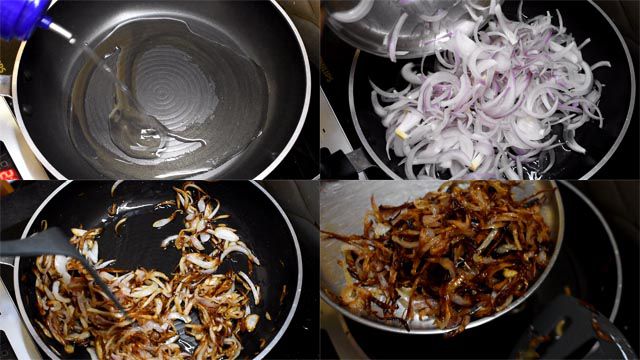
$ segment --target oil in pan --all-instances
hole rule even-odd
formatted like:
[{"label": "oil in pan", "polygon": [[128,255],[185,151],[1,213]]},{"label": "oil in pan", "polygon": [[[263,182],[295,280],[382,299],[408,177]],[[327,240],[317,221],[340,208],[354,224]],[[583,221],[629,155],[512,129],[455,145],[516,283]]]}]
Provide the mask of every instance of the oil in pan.
[{"label": "oil in pan", "polygon": [[[92,166],[115,178],[168,178],[192,176],[214,169],[238,154],[260,135],[266,119],[268,103],[268,88],[264,70],[244,54],[230,38],[221,31],[207,27],[206,36],[200,35],[198,24],[193,20],[186,21],[170,18],[148,18],[129,21],[120,25],[103,39],[93,50],[101,59],[101,65],[82,55],[78,60],[82,66],[75,77],[69,107],[69,132],[75,147]],[[140,114],[151,119],[143,121],[133,116],[113,116],[128,108],[122,102],[130,102],[136,105]],[[124,97],[119,82],[125,85],[129,94]],[[105,68],[114,69],[117,79],[109,72]]]}]

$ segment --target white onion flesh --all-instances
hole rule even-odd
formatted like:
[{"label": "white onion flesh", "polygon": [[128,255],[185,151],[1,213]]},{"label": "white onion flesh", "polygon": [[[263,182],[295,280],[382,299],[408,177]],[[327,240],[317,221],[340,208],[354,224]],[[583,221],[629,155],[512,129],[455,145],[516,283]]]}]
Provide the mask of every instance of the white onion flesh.
[{"label": "white onion flesh", "polygon": [[237,273],[246,281],[250,288],[252,292],[254,298],[254,302],[257,306],[260,302],[260,297],[258,289],[251,280],[248,275],[241,271]]},{"label": "white onion flesh", "polygon": [[253,255],[250,250],[242,246],[235,245],[231,245],[224,250],[220,256],[221,261],[222,260],[231,253],[234,252],[240,252],[244,254],[251,260],[258,265],[260,265],[258,258]]},{"label": "white onion flesh", "polygon": [[392,62],[396,62],[396,56],[397,52],[396,49],[400,30],[403,26],[408,16],[408,13],[402,13],[398,19],[392,30],[390,37],[389,43],[388,45],[389,57]]},{"label": "white onion flesh", "polygon": [[171,242],[176,240],[178,237],[178,235],[173,235],[169,236],[162,241],[160,246],[164,248],[168,246]]},{"label": "white onion flesh", "polygon": [[353,8],[349,10],[340,12],[333,13],[332,17],[341,22],[346,23],[351,23],[359,21],[367,15],[370,11],[374,4],[374,0],[360,0],[360,2]]},{"label": "white onion flesh", "polygon": [[200,259],[197,255],[198,254],[189,254],[186,256],[186,260],[204,269],[215,269],[216,267],[215,263],[213,262],[208,262]]},{"label": "white onion flesh", "polygon": [[213,231],[213,235],[220,239],[225,240],[231,242],[235,242],[239,240],[239,237],[233,231],[228,228],[224,227],[218,227]]},{"label": "white onion flesh", "polygon": [[245,321],[245,325],[248,331],[250,332],[254,331],[256,327],[259,320],[259,316],[255,314],[251,314],[247,316],[246,316],[244,320]]},{"label": "white onion flesh", "polygon": [[160,228],[164,226],[173,220],[170,218],[163,218],[165,219],[161,219],[154,222],[153,225],[154,228]]},{"label": "white onion flesh", "polygon": [[115,263],[116,260],[114,259],[106,261],[105,261],[101,263],[100,264],[95,266],[95,269],[98,270],[105,268],[114,263]]},{"label": "white onion flesh", "polygon": [[56,255],[54,261],[54,265],[56,270],[61,276],[65,284],[68,284],[71,278],[71,277],[66,268],[66,266],[70,258],[60,255]]}]

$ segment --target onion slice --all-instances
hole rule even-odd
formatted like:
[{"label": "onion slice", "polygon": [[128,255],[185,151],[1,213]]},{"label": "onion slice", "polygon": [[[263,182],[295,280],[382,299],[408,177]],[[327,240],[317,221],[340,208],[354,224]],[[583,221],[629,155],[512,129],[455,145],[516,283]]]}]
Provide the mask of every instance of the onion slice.
[{"label": "onion slice", "polygon": [[353,23],[358,21],[362,19],[369,13],[372,8],[374,4],[374,0],[360,0],[360,2],[353,8],[349,10],[333,13],[331,16],[338,21],[345,23]]},{"label": "onion slice", "polygon": [[259,292],[257,288],[253,283],[249,277],[244,272],[240,271],[238,273],[244,280],[249,286],[252,292],[254,299],[255,306],[256,304],[257,306],[260,302],[260,297]]}]

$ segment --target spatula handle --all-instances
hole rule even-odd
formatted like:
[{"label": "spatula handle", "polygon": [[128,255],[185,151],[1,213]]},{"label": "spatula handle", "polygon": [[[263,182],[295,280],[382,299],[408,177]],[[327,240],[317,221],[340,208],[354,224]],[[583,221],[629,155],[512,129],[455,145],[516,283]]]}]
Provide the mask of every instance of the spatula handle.
[{"label": "spatula handle", "polygon": [[45,231],[38,233],[26,238],[18,240],[6,240],[0,242],[0,255],[5,256],[37,256],[47,254],[74,256],[72,247],[68,242],[68,237],[58,228],[50,228]]},{"label": "spatula handle", "polygon": [[84,267],[92,276],[95,282],[114,303],[121,312],[127,317],[126,311],[102,279],[94,268],[83,255],[79,253],[75,247],[68,242],[69,237],[59,228],[53,227],[23,239],[17,240],[0,241],[0,255],[5,256],[30,256],[53,255],[62,255],[74,258],[81,262]]}]

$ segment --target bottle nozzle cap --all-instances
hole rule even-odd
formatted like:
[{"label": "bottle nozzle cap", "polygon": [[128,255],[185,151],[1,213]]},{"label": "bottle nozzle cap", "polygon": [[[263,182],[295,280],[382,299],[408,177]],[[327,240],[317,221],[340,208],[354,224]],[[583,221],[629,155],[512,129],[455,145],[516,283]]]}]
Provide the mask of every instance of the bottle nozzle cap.
[{"label": "bottle nozzle cap", "polygon": [[38,24],[38,26],[44,29],[49,29],[52,22],[51,18],[47,16],[43,16],[40,20]]}]

